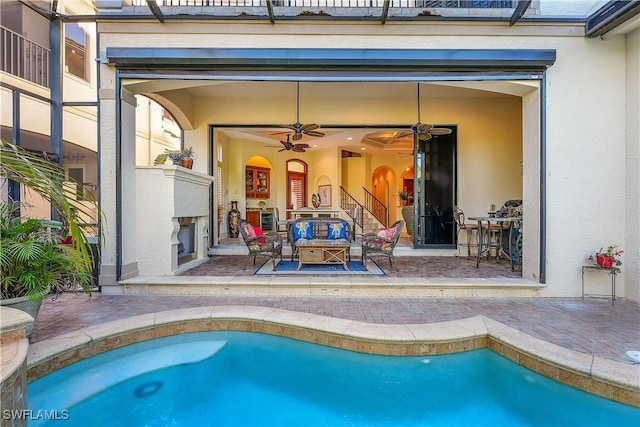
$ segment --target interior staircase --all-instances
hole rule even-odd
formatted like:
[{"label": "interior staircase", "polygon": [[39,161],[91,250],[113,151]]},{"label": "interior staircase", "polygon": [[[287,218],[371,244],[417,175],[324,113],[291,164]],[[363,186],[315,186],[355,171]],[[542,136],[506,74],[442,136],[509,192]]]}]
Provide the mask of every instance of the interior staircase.
[{"label": "interior staircase", "polygon": [[363,214],[363,222],[362,227],[356,227],[356,237],[359,241],[360,236],[367,233],[372,232],[377,233],[383,226],[371,213],[365,210]]}]

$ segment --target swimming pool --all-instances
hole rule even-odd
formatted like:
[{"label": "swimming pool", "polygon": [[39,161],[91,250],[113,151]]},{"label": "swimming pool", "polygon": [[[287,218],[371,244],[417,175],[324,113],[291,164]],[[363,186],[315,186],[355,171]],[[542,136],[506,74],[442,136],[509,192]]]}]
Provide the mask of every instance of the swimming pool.
[{"label": "swimming pool", "polygon": [[[486,349],[441,356],[400,357],[363,354],[259,333],[215,331],[185,334],[138,343],[89,358],[48,375],[30,384],[28,388],[30,410],[68,410],[64,426],[198,426],[303,425],[308,426],[377,425],[381,426],[454,425],[528,426],[532,425],[637,426],[640,421],[640,409],[606,400],[577,390],[530,371]],[[61,421],[30,420],[29,426],[56,425]]]}]

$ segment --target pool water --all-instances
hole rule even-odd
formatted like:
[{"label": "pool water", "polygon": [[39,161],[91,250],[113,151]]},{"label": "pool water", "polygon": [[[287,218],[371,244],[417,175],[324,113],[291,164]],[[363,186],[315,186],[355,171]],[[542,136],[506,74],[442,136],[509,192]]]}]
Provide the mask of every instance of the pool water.
[{"label": "pool water", "polygon": [[225,331],[185,334],[135,344],[92,357],[50,374],[30,384],[27,390],[30,410],[68,410],[68,419],[64,421],[30,420],[28,426],[56,425],[73,426],[405,426],[640,426],[640,409],[606,400],[577,390],[530,371],[487,349],[442,356],[401,357],[368,355],[258,333]]}]

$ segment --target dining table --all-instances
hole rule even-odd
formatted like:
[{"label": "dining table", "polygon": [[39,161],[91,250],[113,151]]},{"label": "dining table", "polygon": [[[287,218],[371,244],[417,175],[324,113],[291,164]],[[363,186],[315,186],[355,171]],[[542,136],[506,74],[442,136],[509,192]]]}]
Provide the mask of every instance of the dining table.
[{"label": "dining table", "polygon": [[[509,242],[509,252],[505,251],[503,244],[503,235],[506,230],[509,237],[514,223],[523,221],[521,216],[501,216],[491,214],[487,216],[477,216],[467,218],[472,221],[477,221],[478,227],[478,243],[476,259],[476,267],[479,269],[480,261],[484,254],[490,255],[491,248],[496,248],[496,260],[498,263],[501,254],[509,258],[510,262],[513,262],[511,252],[511,245]],[[498,225],[497,229],[499,232],[498,238],[492,242],[490,233],[492,224]],[[484,242],[484,238],[485,232],[487,237],[486,244]],[[503,226],[508,223],[508,228]]]}]

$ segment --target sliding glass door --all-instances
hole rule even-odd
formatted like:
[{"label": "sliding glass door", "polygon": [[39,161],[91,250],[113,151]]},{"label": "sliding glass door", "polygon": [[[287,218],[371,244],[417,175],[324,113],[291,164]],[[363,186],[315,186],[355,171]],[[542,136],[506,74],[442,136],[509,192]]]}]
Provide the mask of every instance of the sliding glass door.
[{"label": "sliding glass door", "polygon": [[453,208],[455,204],[457,188],[456,184],[457,168],[456,160],[457,156],[457,126],[437,126],[451,129],[452,133],[448,135],[433,136],[426,141],[415,138],[414,144],[415,150],[414,168],[416,172],[414,176],[415,198],[415,223],[414,246],[419,247],[455,247],[455,222],[453,216]]}]

